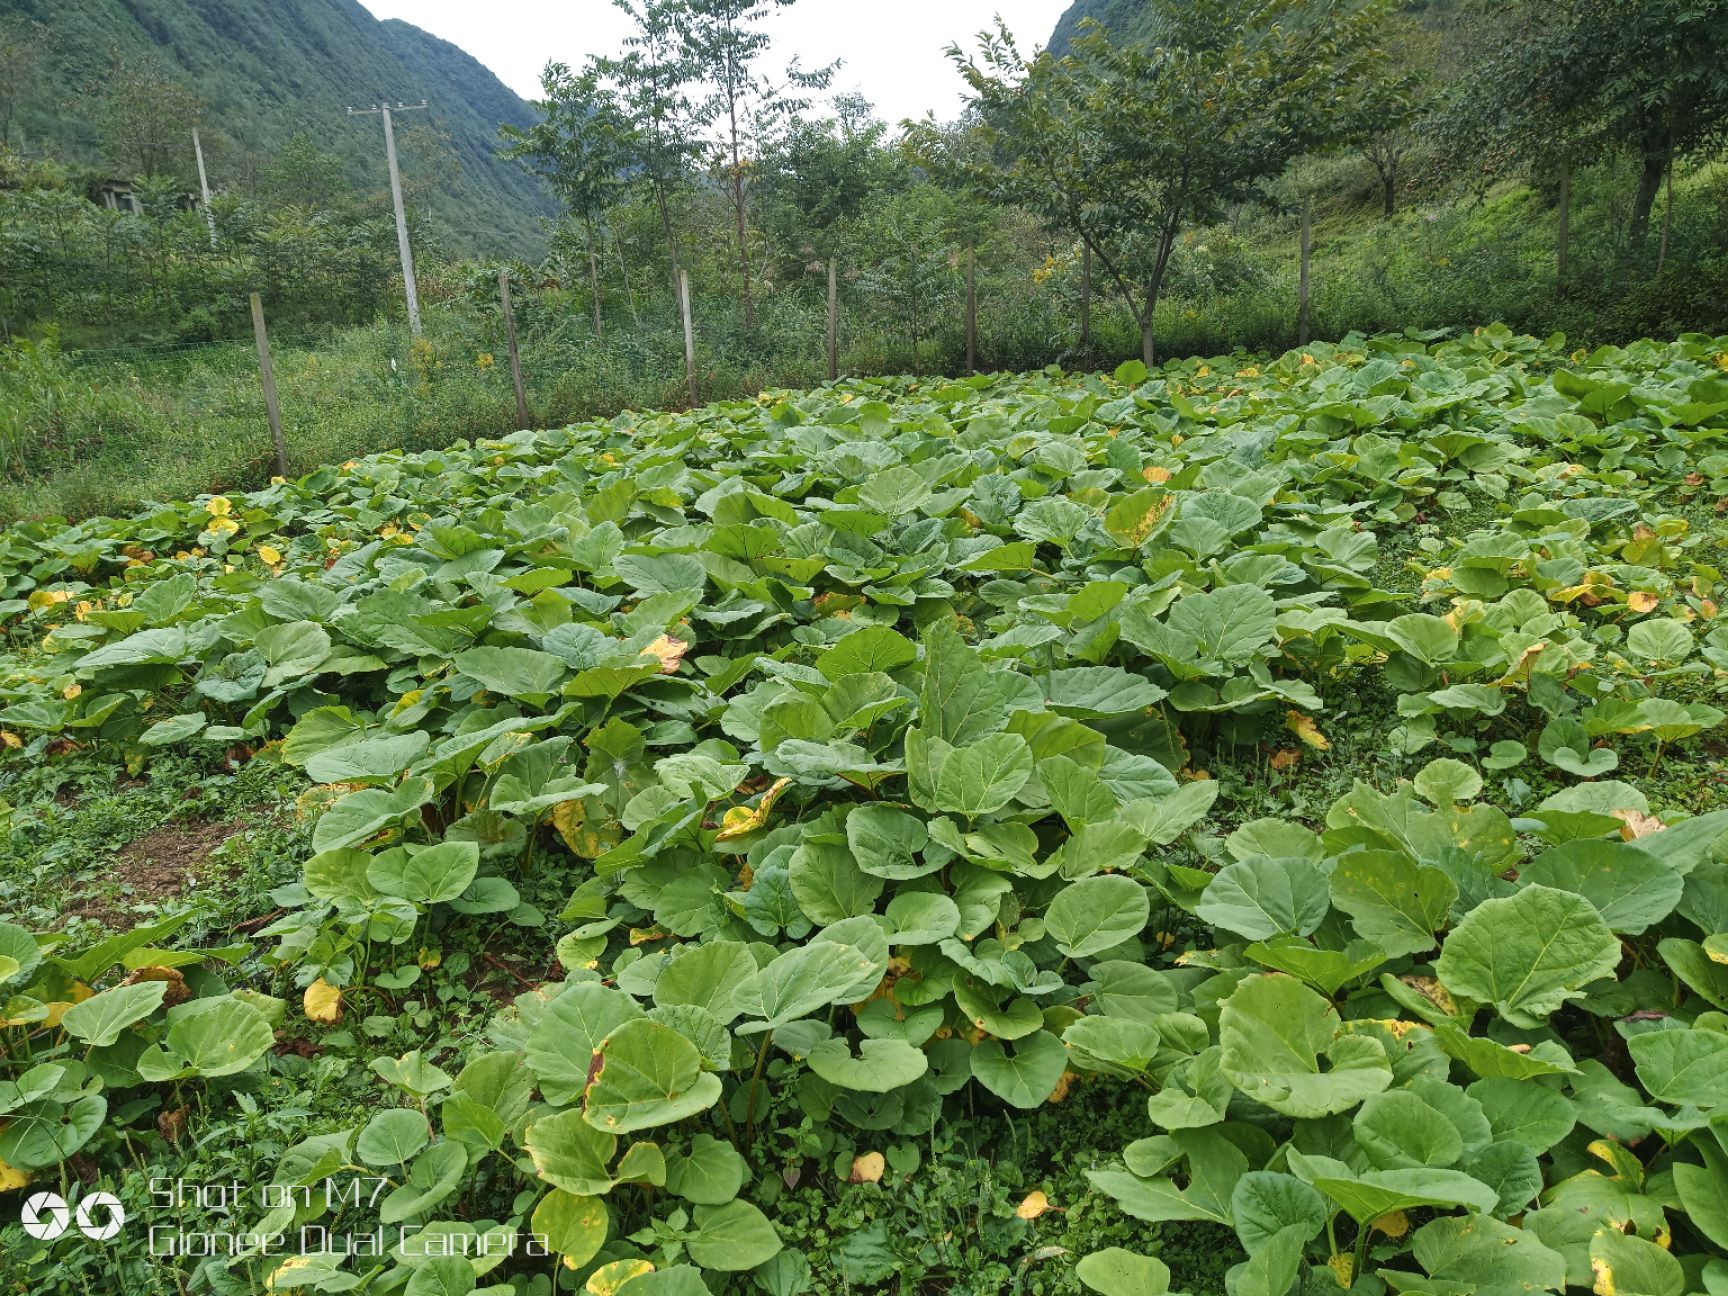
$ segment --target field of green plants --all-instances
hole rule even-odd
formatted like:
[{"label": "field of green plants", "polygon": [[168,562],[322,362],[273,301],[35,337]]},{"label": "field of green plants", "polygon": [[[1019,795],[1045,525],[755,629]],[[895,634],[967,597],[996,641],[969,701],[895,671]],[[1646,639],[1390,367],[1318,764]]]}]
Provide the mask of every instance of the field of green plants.
[{"label": "field of green plants", "polygon": [[[1728,787],[1722,776],[1728,631],[1716,624],[1728,528],[1728,339],[1694,335],[1585,352],[1490,327],[1464,336],[1355,336],[1278,356],[947,380],[875,379],[334,465],[247,495],[205,497],[125,519],[12,526],[0,545],[0,1115],[0,1270],[8,1290],[658,1296],[867,1292],[1496,1294],[1588,1288],[1603,1296],[1728,1296]],[[163,825],[196,826],[242,810],[258,816],[185,865],[196,886],[113,889],[118,848]],[[129,1217],[117,1238],[32,1240],[11,1220],[36,1191],[115,1194]]]}]

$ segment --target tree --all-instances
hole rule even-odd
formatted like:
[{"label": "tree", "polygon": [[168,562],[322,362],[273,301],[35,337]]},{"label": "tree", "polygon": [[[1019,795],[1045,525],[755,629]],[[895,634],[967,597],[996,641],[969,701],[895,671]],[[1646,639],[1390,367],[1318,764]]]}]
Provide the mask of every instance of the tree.
[{"label": "tree", "polygon": [[883,305],[886,315],[900,324],[910,345],[912,372],[922,373],[922,346],[951,315],[958,292],[957,255],[946,239],[954,223],[950,196],[928,181],[891,194],[879,194],[866,213],[862,241],[870,248],[871,260],[862,278]]},{"label": "tree", "polygon": [[671,197],[686,179],[688,166],[700,152],[697,133],[702,124],[689,90],[699,74],[682,33],[683,0],[612,0],[632,20],[636,29],[625,39],[622,57],[596,60],[595,69],[616,87],[619,107],[631,126],[629,161],[634,175],[651,193],[659,215],[666,245],[673,293],[678,294],[680,260],[670,214]]},{"label": "tree", "polygon": [[33,92],[40,71],[42,58],[52,40],[52,32],[39,24],[18,18],[9,18],[0,23],[0,147],[8,143],[13,119],[19,104]]},{"label": "tree", "polygon": [[1635,251],[1644,245],[1657,192],[1674,157],[1710,152],[1728,139],[1728,0],[1514,0],[1512,30],[1460,80],[1436,126],[1460,151],[1481,159],[1484,169],[1497,172],[1572,159],[1602,148],[1629,148],[1638,160],[1639,176],[1632,206],[1629,236]]},{"label": "tree", "polygon": [[773,11],[789,7],[796,0],[685,0],[685,38],[688,57],[710,87],[710,97],[702,107],[702,116],[719,127],[713,151],[733,209],[741,279],[741,297],[746,328],[755,324],[751,285],[752,274],[748,238],[747,196],[751,150],[760,153],[777,125],[809,105],[795,91],[825,89],[837,65],[806,73],[794,61],[781,85],[762,80],[755,67],[771,42],[761,23]]},{"label": "tree", "polygon": [[957,46],[949,51],[972,90],[971,105],[992,155],[987,166],[969,168],[973,182],[1003,201],[1019,205],[1086,244],[1141,328],[1143,360],[1155,359],[1155,314],[1172,250],[1186,225],[1218,219],[1229,203],[1247,198],[1259,182],[1277,176],[1298,152],[1338,139],[1345,99],[1362,75],[1386,8],[1376,0],[1350,5],[1312,0],[1151,0],[1152,35],[1144,42],[1113,43],[1097,24],[1085,24],[1069,56],[1022,59],[1004,25],[984,37],[979,59],[968,58]]},{"label": "tree", "polygon": [[1340,126],[1342,136],[1360,152],[1374,170],[1381,190],[1383,220],[1395,214],[1399,176],[1418,138],[1411,128],[1419,115],[1419,93],[1424,77],[1407,62],[1383,55],[1371,61],[1347,102]]},{"label": "tree", "polygon": [[780,136],[762,166],[763,186],[772,203],[784,240],[805,246],[809,253],[826,260],[838,254],[848,224],[855,220],[873,196],[894,184],[899,161],[885,145],[887,125],[871,116],[869,103],[854,95],[837,96],[837,117],[808,120],[794,117]]},{"label": "tree", "polygon": [[275,205],[295,205],[316,209],[328,209],[352,198],[352,193],[341,159],[320,149],[309,133],[299,132],[288,139],[262,169],[259,188],[262,196]]},{"label": "tree", "polygon": [[598,266],[600,229],[609,210],[625,190],[633,136],[610,88],[602,82],[599,68],[592,65],[578,75],[564,63],[552,62],[542,71],[542,99],[535,103],[541,119],[528,128],[503,127],[500,132],[508,142],[503,155],[517,160],[545,179],[584,233],[596,336],[602,336],[603,326]]},{"label": "tree", "polygon": [[99,101],[97,113],[110,163],[125,176],[174,176],[186,180],[191,156],[190,131],[204,109],[204,101],[194,90],[169,76],[154,55],[126,58],[116,49],[110,51],[110,68],[103,82],[89,88]]}]

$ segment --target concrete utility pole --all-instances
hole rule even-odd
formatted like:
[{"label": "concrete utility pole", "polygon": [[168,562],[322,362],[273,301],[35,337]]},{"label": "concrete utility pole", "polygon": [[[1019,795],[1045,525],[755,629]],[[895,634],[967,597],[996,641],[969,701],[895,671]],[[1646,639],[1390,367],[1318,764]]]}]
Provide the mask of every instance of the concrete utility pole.
[{"label": "concrete utility pole", "polygon": [[198,126],[192,126],[192,135],[200,184],[203,211],[208,228],[211,248],[215,249],[217,245],[217,237],[214,217],[211,207],[211,196],[201,144]]},{"label": "concrete utility pole", "polygon": [[[392,195],[410,330],[416,338],[421,334],[421,321],[416,283],[393,133],[392,104],[383,101],[370,109],[358,109],[351,106],[346,109],[349,115],[382,114]],[[429,105],[424,101],[415,105],[396,103],[394,111],[424,110]]]}]

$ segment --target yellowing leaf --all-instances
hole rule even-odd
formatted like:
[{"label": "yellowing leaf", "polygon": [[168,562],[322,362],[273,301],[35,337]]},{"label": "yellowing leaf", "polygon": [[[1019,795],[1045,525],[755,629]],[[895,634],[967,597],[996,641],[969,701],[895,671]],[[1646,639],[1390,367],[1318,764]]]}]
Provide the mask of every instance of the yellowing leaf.
[{"label": "yellowing leaf", "polygon": [[[292,1280],[293,1271],[309,1267],[313,1262],[312,1256],[298,1255],[287,1259],[266,1277],[265,1284],[266,1291],[288,1290],[299,1285]],[[278,1285],[279,1278],[289,1280]]]},{"label": "yellowing leaf", "polygon": [[879,1152],[869,1152],[856,1157],[853,1161],[849,1179],[853,1183],[878,1183],[883,1176],[886,1164],[884,1155]]},{"label": "yellowing leaf", "polygon": [[14,1167],[0,1159],[0,1192],[8,1192],[21,1188],[30,1183],[32,1177],[30,1172]]},{"label": "yellowing leaf", "polygon": [[212,533],[218,535],[231,535],[239,531],[239,524],[229,517],[218,517],[211,522],[207,529]]},{"label": "yellowing leaf", "polygon": [[596,820],[589,817],[589,802],[585,800],[573,800],[554,805],[551,815],[552,823],[567,847],[576,855],[585,859],[595,859],[620,841],[622,836],[618,825],[605,819]]},{"label": "yellowing leaf", "polygon": [[689,646],[687,642],[663,635],[654,640],[643,649],[640,655],[655,657],[660,663],[660,673],[665,674],[675,674]]},{"label": "yellowing leaf", "polygon": [[730,841],[757,831],[766,824],[774,803],[792,780],[783,776],[767,789],[754,809],[743,806],[730,807],[723,815],[721,829],[716,836],[716,841]]},{"label": "yellowing leaf", "polygon": [[218,495],[211,497],[206,506],[206,512],[211,516],[217,518],[223,518],[228,516],[232,509],[232,502],[225,496]]},{"label": "yellowing leaf", "polygon": [[9,748],[19,748],[23,745],[22,740],[19,735],[10,731],[0,731],[0,743]]},{"label": "yellowing leaf", "polygon": [[1320,731],[1312,718],[1297,710],[1292,709],[1287,711],[1285,727],[1297,736],[1302,743],[1311,748],[1318,750],[1329,750],[1330,742]]},{"label": "yellowing leaf", "polygon": [[1634,591],[1627,595],[1627,605],[1630,610],[1639,614],[1648,613],[1658,606],[1660,600],[1657,594],[1647,591]]},{"label": "yellowing leaf", "polygon": [[614,1296],[624,1284],[633,1279],[654,1271],[654,1265],[646,1259],[634,1258],[610,1262],[601,1266],[590,1275],[584,1288],[592,1296]]},{"label": "yellowing leaf", "polygon": [[1142,477],[1148,482],[1154,484],[1162,484],[1170,480],[1173,474],[1169,469],[1156,466],[1150,466],[1142,470]]},{"label": "yellowing leaf", "polygon": [[1629,808],[1621,808],[1610,811],[1613,817],[1622,821],[1621,836],[1624,841],[1632,841],[1665,830],[1666,824],[1657,817]]},{"label": "yellowing leaf", "polygon": [[1396,1210],[1373,1221],[1373,1227],[1390,1238],[1402,1238],[1409,1229],[1409,1220],[1404,1210]]},{"label": "yellowing leaf", "polygon": [[1353,1257],[1348,1254],[1334,1254],[1329,1257],[1326,1263],[1332,1270],[1336,1276],[1340,1285],[1347,1289],[1351,1286],[1353,1274]]},{"label": "yellowing leaf", "polygon": [[303,996],[303,1009],[308,1020],[325,1023],[337,1023],[342,1017],[342,989],[330,985],[320,977],[307,987]]},{"label": "yellowing leaf", "polygon": [[1296,749],[1279,749],[1273,753],[1269,760],[1270,767],[1277,771],[1285,771],[1297,765],[1300,760],[1300,751]]},{"label": "yellowing leaf", "polygon": [[1027,1195],[1015,1209],[1016,1217],[1026,1221],[1036,1219],[1049,1209],[1047,1194],[1040,1190],[1034,1190]]},{"label": "yellowing leaf", "polygon": [[266,544],[260,546],[257,552],[261,560],[271,566],[279,565],[283,560],[283,556],[280,550],[271,545]]}]

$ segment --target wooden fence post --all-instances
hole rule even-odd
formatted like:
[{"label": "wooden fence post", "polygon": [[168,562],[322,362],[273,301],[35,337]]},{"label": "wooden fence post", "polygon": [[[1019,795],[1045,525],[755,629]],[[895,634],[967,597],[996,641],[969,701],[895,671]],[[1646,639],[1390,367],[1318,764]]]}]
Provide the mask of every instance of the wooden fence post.
[{"label": "wooden fence post", "polygon": [[1561,164],[1558,206],[1558,220],[1556,266],[1556,295],[1561,298],[1565,296],[1567,280],[1571,179],[1570,159],[1563,159]]},{"label": "wooden fence post", "polygon": [[1080,330],[1080,351],[1084,362],[1089,368],[1091,353],[1090,318],[1091,282],[1092,272],[1090,243],[1083,240],[1081,270]]},{"label": "wooden fence post", "polygon": [[837,264],[835,259],[831,257],[828,264],[827,330],[826,337],[827,359],[827,374],[829,381],[835,381],[838,376],[838,319]]},{"label": "wooden fence post", "polygon": [[272,438],[276,476],[286,478],[288,472],[285,440],[281,423],[274,377],[272,359],[260,295],[254,291],[250,296],[250,305],[267,416]]},{"label": "wooden fence post", "polygon": [[1307,346],[1310,335],[1310,267],[1311,245],[1311,200],[1305,196],[1302,210],[1300,240],[1298,346]]},{"label": "wooden fence post", "polygon": [[513,384],[518,429],[526,429],[532,424],[525,396],[525,390],[513,317],[508,270],[502,270],[498,275],[502,311],[506,327],[507,346]]},{"label": "wooden fence post", "polygon": [[977,305],[975,275],[975,250],[970,244],[967,249],[966,270],[966,361],[968,374],[976,374],[977,326]]},{"label": "wooden fence post", "polygon": [[1658,258],[1656,264],[1656,273],[1660,274],[1664,266],[1669,249],[1674,200],[1673,184],[1674,160],[1671,154],[1666,170],[1665,183],[1666,190],[1663,220],[1661,229]]},{"label": "wooden fence post", "polygon": [[699,404],[698,384],[695,357],[690,286],[687,270],[679,269],[680,301],[684,334],[686,367],[689,401],[692,409]]}]

